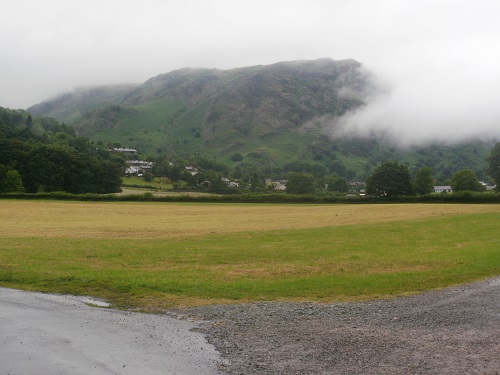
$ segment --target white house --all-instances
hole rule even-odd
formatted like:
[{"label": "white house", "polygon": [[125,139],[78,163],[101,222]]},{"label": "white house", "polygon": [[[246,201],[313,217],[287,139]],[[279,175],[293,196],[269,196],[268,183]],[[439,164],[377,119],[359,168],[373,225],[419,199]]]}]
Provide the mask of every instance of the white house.
[{"label": "white house", "polygon": [[141,173],[142,172],[141,168],[135,166],[131,166],[127,168],[126,167],[125,174],[128,175],[137,175]]},{"label": "white house", "polygon": [[186,166],[185,168],[192,176],[196,176],[194,175],[198,174],[198,172],[196,168],[191,166]]},{"label": "white house", "polygon": [[127,163],[130,166],[138,167],[144,171],[147,172],[151,171],[153,166],[153,162],[151,162],[140,160],[128,160]]},{"label": "white house", "polygon": [[128,175],[140,175],[145,172],[149,172],[151,171],[153,166],[153,162],[149,162],[140,160],[128,160],[127,163],[128,167],[125,170],[125,174]]},{"label": "white house", "polygon": [[132,148],[113,148],[112,151],[119,153],[121,153],[127,155],[136,154],[137,152],[137,150]]},{"label": "white house", "polygon": [[273,186],[273,190],[281,191],[285,191],[286,189],[287,180],[277,180],[267,179],[265,180],[266,186]]},{"label": "white house", "polygon": [[443,192],[447,193],[451,193],[452,191],[452,190],[451,186],[434,186],[434,192],[437,193],[443,193]]}]

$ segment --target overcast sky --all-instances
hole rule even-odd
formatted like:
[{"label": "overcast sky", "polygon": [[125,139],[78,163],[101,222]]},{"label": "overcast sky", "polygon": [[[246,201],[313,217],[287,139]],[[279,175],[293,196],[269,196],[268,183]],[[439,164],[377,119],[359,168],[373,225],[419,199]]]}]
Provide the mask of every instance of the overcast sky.
[{"label": "overcast sky", "polygon": [[386,96],[374,98],[366,110],[348,119],[350,127],[362,130],[377,127],[390,130],[406,141],[435,139],[458,140],[477,134],[487,137],[500,137],[500,0],[244,0],[0,0],[2,19],[0,23],[0,106],[11,108],[25,108],[61,93],[85,86],[121,83],[141,83],[153,76],[186,66],[224,69],[293,60],[329,57],[337,59],[353,58],[375,73],[380,81],[390,89]]}]

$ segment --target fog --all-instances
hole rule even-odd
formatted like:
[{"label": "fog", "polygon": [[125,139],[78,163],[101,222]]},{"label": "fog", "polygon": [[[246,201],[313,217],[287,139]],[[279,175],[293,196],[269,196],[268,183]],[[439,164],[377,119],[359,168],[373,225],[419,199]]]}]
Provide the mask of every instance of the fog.
[{"label": "fog", "polygon": [[500,95],[500,21],[500,2],[493,0],[464,1],[460,0],[370,0],[275,0],[271,1],[215,0],[144,0],[139,2],[131,0],[2,0],[1,8],[0,39],[2,54],[0,61],[0,106],[12,108],[26,108],[51,97],[80,87],[124,83],[140,83],[155,75],[188,66],[224,69],[294,60],[330,57],[336,60],[352,58],[362,63],[365,69],[372,72],[380,88],[380,93],[369,97],[363,110],[343,119],[335,128],[343,127],[345,132],[364,134],[370,131],[384,130],[402,144],[420,143],[436,140],[454,142],[478,136],[485,139],[500,138],[500,106],[496,103]]},{"label": "fog", "polygon": [[341,131],[345,134],[368,134],[374,131],[382,132],[399,144],[408,145],[432,142],[454,143],[473,138],[489,141],[500,138],[500,106],[498,102],[500,95],[500,62],[497,43],[492,40],[483,41],[484,51],[478,50],[475,39],[458,45],[445,45],[430,41],[425,46],[402,53],[384,65],[375,66],[372,79],[379,90],[366,98],[367,105],[357,112],[348,114],[335,126],[337,132]]}]

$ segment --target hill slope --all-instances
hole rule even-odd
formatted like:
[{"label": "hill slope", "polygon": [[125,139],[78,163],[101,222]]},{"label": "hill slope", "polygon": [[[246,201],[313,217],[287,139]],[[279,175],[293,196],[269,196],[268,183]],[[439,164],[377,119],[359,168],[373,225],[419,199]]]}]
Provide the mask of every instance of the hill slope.
[{"label": "hill slope", "polygon": [[291,162],[312,164],[323,173],[337,172],[351,179],[363,179],[380,163],[391,158],[406,162],[413,168],[425,165],[433,167],[437,176],[447,177],[458,168],[471,167],[482,176],[490,146],[480,142],[456,146],[431,146],[402,150],[373,136],[366,138],[331,138],[322,125],[334,123],[336,118],[363,105],[366,95],[376,89],[361,64],[353,60],[336,61],[326,58],[309,61],[282,62],[266,66],[257,66],[227,70],[185,68],[151,78],[141,85],[94,89],[64,96],[29,108],[29,113],[54,116],[61,121],[71,122],[78,133],[105,143],[118,143],[150,154],[165,153],[173,157],[200,154],[228,163],[251,164],[266,168],[276,168]]},{"label": "hill slope", "polygon": [[57,97],[32,106],[28,110],[32,115],[37,116],[39,115],[53,117],[61,121],[68,122],[72,122],[78,119],[87,112],[108,104],[119,102],[123,99],[123,95],[127,93],[137,85],[114,85],[112,86],[103,86],[84,89],[78,89],[71,93],[67,93]]}]

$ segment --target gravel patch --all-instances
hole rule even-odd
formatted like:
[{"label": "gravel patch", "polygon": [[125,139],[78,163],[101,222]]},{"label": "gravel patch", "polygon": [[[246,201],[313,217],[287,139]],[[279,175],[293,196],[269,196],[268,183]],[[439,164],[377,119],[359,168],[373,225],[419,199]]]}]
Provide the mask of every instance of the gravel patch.
[{"label": "gravel patch", "polygon": [[226,374],[498,374],[500,370],[500,277],[462,286],[457,286],[410,297],[360,303],[325,304],[307,303],[260,303],[229,305],[216,305],[172,311],[172,315],[199,320],[199,329],[221,354],[225,361],[221,363],[219,370]]}]

